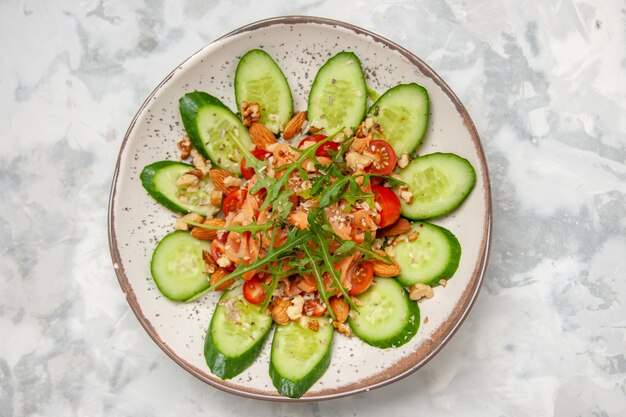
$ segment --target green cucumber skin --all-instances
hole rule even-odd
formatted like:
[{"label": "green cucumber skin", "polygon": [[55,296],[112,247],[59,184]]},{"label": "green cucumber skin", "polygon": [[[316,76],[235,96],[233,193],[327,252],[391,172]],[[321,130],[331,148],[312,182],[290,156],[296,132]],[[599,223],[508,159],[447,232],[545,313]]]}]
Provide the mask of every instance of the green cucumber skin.
[{"label": "green cucumber skin", "polygon": [[[239,123],[238,129],[242,132],[248,132],[247,128],[241,122],[238,116],[234,113],[217,98],[207,93],[198,91],[185,94],[179,101],[179,109],[184,126],[187,133],[194,148],[213,163],[216,167],[224,168],[216,159],[214,156],[209,153],[197,129],[197,113],[205,106],[217,106],[232,114]],[[226,169],[233,175],[241,175],[240,171],[234,171]]]},{"label": "green cucumber skin", "polygon": [[[280,394],[292,398],[299,398],[306,393],[311,386],[325,373],[331,362],[331,349],[329,348],[318,364],[307,376],[297,381],[292,381],[283,377],[275,368],[272,362],[270,360],[269,374],[274,386]],[[332,345],[332,340],[330,346]]]},{"label": "green cucumber skin", "polygon": [[[252,49],[244,54],[240,59],[235,72],[235,100],[239,112],[241,112],[243,100],[246,98],[242,97],[243,93],[242,89],[240,87],[241,75],[245,66],[249,63],[247,62],[256,55],[261,56],[271,65],[280,73],[284,82],[283,86],[289,97],[290,106],[287,114],[285,118],[279,121],[280,129],[282,130],[293,114],[293,96],[288,81],[280,67],[274,59],[266,51],[259,49]],[[263,107],[264,107],[264,103],[258,103]],[[261,117],[263,119],[263,112]]]},{"label": "green cucumber skin", "polygon": [[[355,126],[344,126],[344,128],[352,129],[354,131],[358,127],[358,123],[364,119],[367,108],[367,88],[361,62],[357,55],[352,52],[344,51],[335,55],[326,61],[318,71],[312,85],[307,104],[308,108],[307,117],[309,122],[312,122],[311,117],[311,109],[315,107],[314,98],[314,90],[320,86],[317,83],[320,73],[332,65],[335,60],[349,59],[353,59],[361,70],[360,83],[362,86],[361,90],[362,92],[362,109],[358,118],[359,120]],[[331,134],[336,133],[327,131],[326,134]],[[339,126],[335,126],[337,129]]]},{"label": "green cucumber skin", "polygon": [[[366,343],[372,346],[383,349],[399,347],[409,342],[418,332],[420,325],[420,310],[417,302],[411,300],[408,293],[405,288],[401,288],[404,294],[404,298],[409,312],[409,318],[403,329],[395,335],[386,339],[378,340],[372,340],[359,334],[359,330],[355,323],[355,319],[350,316],[348,323],[354,334]],[[376,278],[379,279],[392,280],[395,278]]]},{"label": "green cucumber skin", "polygon": [[[476,183],[476,173],[472,165],[467,159],[463,158],[458,155],[450,153],[444,153],[439,152],[421,156],[412,160],[409,165],[401,170],[399,175],[402,177],[402,172],[410,168],[412,164],[428,159],[442,157],[449,157],[451,156],[458,159],[469,168],[467,171],[471,176],[470,182],[466,193],[452,205],[435,211],[431,211],[427,213],[421,212],[416,213],[412,208],[413,205],[409,205],[401,200],[401,212],[402,216],[410,220],[417,221],[431,219],[443,216],[450,213],[460,206],[471,193]],[[417,196],[414,200],[417,201]]]},{"label": "green cucumber skin", "polygon": [[423,130],[418,135],[415,139],[415,143],[407,147],[405,151],[410,154],[416,150],[421,144],[427,132],[430,108],[430,102],[428,92],[423,86],[415,83],[411,83],[409,84],[400,84],[388,90],[378,97],[367,112],[368,117],[372,115],[378,106],[380,108],[383,106],[386,99],[391,96],[399,90],[407,88],[415,88],[426,97],[425,104],[425,111],[421,116],[426,119]]},{"label": "green cucumber skin", "polygon": [[192,212],[189,208],[183,205],[170,199],[160,192],[154,183],[154,178],[157,172],[161,169],[169,167],[173,165],[178,165],[188,167],[188,170],[192,170],[195,168],[191,165],[180,162],[163,160],[165,161],[160,161],[147,165],[142,171],[140,178],[143,186],[151,197],[167,208],[175,212],[184,214]]},{"label": "green cucumber skin", "polygon": [[187,294],[183,297],[175,297],[166,292],[158,280],[153,277],[160,275],[155,271],[154,262],[154,256],[158,249],[160,244],[169,238],[182,234],[188,234],[188,232],[182,231],[174,231],[163,237],[159,242],[152,255],[150,269],[151,275],[155,284],[161,293],[167,298],[172,301],[179,302],[185,302],[201,293],[210,287],[210,283],[208,279],[205,286],[200,287],[195,291],[191,293]]},{"label": "green cucumber skin", "polygon": [[[250,366],[259,355],[270,332],[272,325],[270,325],[265,333],[252,347],[242,354],[236,357],[230,357],[223,354],[214,344],[211,333],[211,329],[213,326],[213,320],[212,318],[211,325],[207,331],[204,348],[204,353],[206,362],[212,373],[224,380],[230,379],[238,375]],[[222,295],[220,302],[230,294],[230,290]]]},{"label": "green cucumber skin", "polygon": [[[296,380],[289,379],[281,374],[274,364],[275,360],[275,345],[278,343],[277,338],[278,326],[274,333],[274,339],[272,343],[272,352],[270,356],[270,363],[269,374],[274,386],[280,394],[292,398],[299,398],[306,393],[309,389],[326,371],[330,364],[332,352],[332,347],[334,335],[334,330],[333,326],[327,323],[321,323],[318,332],[325,332],[328,338],[324,353],[308,374]],[[291,323],[285,326],[300,326],[299,324]],[[322,318],[318,320],[326,320]]]},{"label": "green cucumber skin", "polygon": [[206,149],[198,131],[196,121],[196,115],[201,108],[206,105],[217,105],[229,110],[219,99],[207,93],[198,91],[194,91],[194,92],[186,94],[179,99],[179,108],[184,127],[193,145],[205,158],[210,159],[214,162]]},{"label": "green cucumber skin", "polygon": [[[413,224],[418,226],[421,224],[436,228],[444,234],[447,239],[450,246],[450,260],[447,265],[445,270],[440,274],[425,282],[420,282],[432,286],[436,286],[440,285],[440,280],[443,279],[449,280],[453,277],[457,270],[459,265],[462,252],[462,248],[458,240],[454,234],[447,229],[427,222],[418,222]],[[411,286],[415,284],[401,275],[396,278],[402,285]]]}]

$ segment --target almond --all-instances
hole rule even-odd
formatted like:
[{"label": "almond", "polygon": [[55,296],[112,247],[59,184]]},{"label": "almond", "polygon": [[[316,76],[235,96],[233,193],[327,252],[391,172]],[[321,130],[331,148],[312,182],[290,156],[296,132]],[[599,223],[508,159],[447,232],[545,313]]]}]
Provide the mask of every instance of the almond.
[{"label": "almond", "polygon": [[205,273],[209,274],[213,274],[218,268],[218,266],[215,260],[208,251],[204,250],[202,252],[203,260],[205,265],[204,270]]},{"label": "almond", "polygon": [[292,138],[301,131],[303,124],[305,121],[307,116],[306,112],[297,112],[294,116],[287,124],[284,129],[283,136],[284,139],[288,140]]},{"label": "almond", "polygon": [[348,317],[349,311],[349,306],[343,297],[332,296],[329,300],[330,307],[335,315],[336,321],[342,323],[346,321]]},{"label": "almond", "polygon": [[377,237],[385,237],[396,236],[410,231],[412,227],[410,222],[404,218],[400,218],[394,223],[384,228],[378,230],[376,234]]},{"label": "almond", "polygon": [[251,138],[253,142],[257,147],[261,149],[265,149],[269,145],[276,143],[276,139],[273,133],[269,130],[262,124],[257,122],[255,122],[250,125],[249,132]]},{"label": "almond", "polygon": [[[385,261],[374,259],[370,260],[374,270],[374,275],[381,277],[394,277],[400,274],[400,267],[396,261],[391,257],[391,264],[385,262]],[[381,255],[385,255],[385,253],[378,250],[375,252]]]},{"label": "almond", "polygon": [[209,172],[209,178],[216,188],[226,194],[228,194],[233,191],[237,189],[237,187],[231,186],[226,185],[225,182],[227,178],[231,177],[236,178],[231,174],[225,170],[217,169],[211,169]]},{"label": "almond", "polygon": [[[224,268],[219,268],[210,276],[210,285],[214,285],[219,282],[230,273]],[[220,291],[224,291],[230,287],[234,281],[232,278],[216,286],[214,290]]]},{"label": "almond", "polygon": [[287,313],[287,309],[291,306],[291,301],[285,299],[279,298],[274,301],[271,309],[272,319],[278,324],[283,325],[289,323],[290,319]]},{"label": "almond", "polygon": [[[191,236],[197,239],[204,240],[212,240],[216,239],[218,234],[219,230],[206,229],[201,227],[194,227],[191,232]],[[205,220],[203,224],[216,227],[223,227],[225,224],[225,220],[217,218],[212,218],[214,219],[209,219]]]}]

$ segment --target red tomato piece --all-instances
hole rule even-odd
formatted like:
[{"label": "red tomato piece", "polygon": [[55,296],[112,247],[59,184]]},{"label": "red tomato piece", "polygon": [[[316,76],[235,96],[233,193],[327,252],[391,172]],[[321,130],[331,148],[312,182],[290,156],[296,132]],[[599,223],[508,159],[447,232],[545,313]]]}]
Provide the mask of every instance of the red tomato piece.
[{"label": "red tomato piece", "polygon": [[304,303],[303,308],[303,313],[308,316],[317,317],[322,316],[326,311],[326,307],[322,304],[320,300],[316,299],[312,299],[314,300],[309,300]]},{"label": "red tomato piece", "polygon": [[262,284],[262,282],[255,276],[244,283],[243,288],[243,295],[247,301],[253,304],[261,304],[265,300],[266,296],[266,291]]},{"label": "red tomato piece", "polygon": [[[339,149],[339,144],[335,142],[330,141],[323,144],[318,148],[316,150],[315,155],[319,157],[332,157],[327,151],[331,150],[336,153]],[[317,143],[327,138],[327,136],[323,135],[313,135],[305,138],[301,141],[298,147],[301,150],[306,142],[310,142]]]},{"label": "red tomato piece", "polygon": [[378,211],[380,216],[379,229],[390,225],[394,223],[399,219],[401,208],[400,201],[394,191],[386,187],[378,185],[374,185],[372,188],[372,192],[374,193],[375,201],[380,207]]},{"label": "red tomato piece", "polygon": [[368,261],[358,262],[351,264],[348,274],[351,284],[351,289],[347,292],[351,295],[357,295],[366,291],[370,286],[373,280],[374,273],[372,264]]},{"label": "red tomato piece", "polygon": [[243,205],[245,199],[247,195],[247,190],[240,189],[231,192],[224,200],[222,208],[225,216],[229,214],[232,211],[236,211],[240,209]]},{"label": "red tomato piece", "polygon": [[[240,167],[242,175],[247,180],[251,178],[255,173],[254,168],[251,167],[249,168],[246,167],[246,160],[247,159],[243,158],[240,163]],[[269,152],[262,149],[256,149],[252,151],[253,156],[260,160],[267,160],[272,154]]]},{"label": "red tomato piece", "polygon": [[371,165],[366,168],[366,171],[373,174],[386,175],[390,174],[396,166],[397,160],[396,154],[390,144],[383,140],[372,140],[368,146],[367,151],[375,157],[375,161]]}]

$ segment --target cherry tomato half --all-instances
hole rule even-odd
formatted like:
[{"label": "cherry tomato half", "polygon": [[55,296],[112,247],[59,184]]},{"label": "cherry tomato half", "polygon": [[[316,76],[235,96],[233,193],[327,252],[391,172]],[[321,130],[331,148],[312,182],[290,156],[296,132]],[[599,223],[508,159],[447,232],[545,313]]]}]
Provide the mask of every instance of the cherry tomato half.
[{"label": "cherry tomato half", "polygon": [[387,175],[391,173],[395,167],[397,162],[397,158],[393,149],[389,143],[383,140],[372,140],[368,146],[368,152],[375,156],[375,160],[371,165],[367,167],[366,171],[373,174]]},{"label": "cherry tomato half", "polygon": [[358,262],[351,265],[348,274],[351,284],[351,289],[347,292],[351,295],[357,295],[366,291],[370,286],[373,280],[374,272],[372,263],[368,261]]},{"label": "cherry tomato half", "polygon": [[[339,149],[339,144],[335,142],[330,141],[326,142],[316,149],[315,155],[319,157],[332,157],[327,151],[331,150],[336,153]],[[300,142],[299,149],[303,147],[306,142],[312,142],[316,143],[322,141],[328,137],[324,135],[313,135],[305,138]]]},{"label": "cherry tomato half", "polygon": [[[243,158],[240,163],[240,167],[243,177],[247,180],[251,178],[255,173],[254,168],[251,167],[249,168],[246,167],[246,160],[247,159]],[[260,160],[267,160],[272,154],[269,152],[262,149],[256,149],[251,152],[253,156]]]},{"label": "cherry tomato half", "polygon": [[322,304],[320,300],[316,299],[312,299],[314,300],[309,300],[304,303],[303,308],[303,313],[308,316],[317,317],[322,316],[326,311],[326,307]]},{"label": "cherry tomato half", "polygon": [[243,288],[243,295],[247,301],[253,304],[261,304],[265,299],[266,295],[266,291],[262,284],[260,280],[255,276],[249,280],[244,283]]},{"label": "cherry tomato half", "polygon": [[379,227],[382,228],[390,225],[394,223],[399,219],[401,208],[400,201],[394,191],[386,187],[378,185],[374,185],[372,188],[372,192],[374,193],[375,201],[380,207],[378,211],[380,218]]},{"label": "cherry tomato half", "polygon": [[232,211],[236,211],[240,209],[243,205],[245,199],[247,195],[247,190],[240,189],[231,192],[224,200],[222,208],[225,216],[226,216]]}]

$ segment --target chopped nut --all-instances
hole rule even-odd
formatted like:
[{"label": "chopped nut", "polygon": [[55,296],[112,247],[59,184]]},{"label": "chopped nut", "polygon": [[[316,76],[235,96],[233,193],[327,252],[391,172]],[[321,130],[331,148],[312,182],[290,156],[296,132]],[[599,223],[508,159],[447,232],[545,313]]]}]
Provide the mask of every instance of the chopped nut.
[{"label": "chopped nut", "polygon": [[284,325],[289,323],[290,319],[288,315],[287,310],[291,305],[290,300],[286,299],[278,298],[274,300],[271,309],[271,314],[273,319],[277,324]]},{"label": "chopped nut", "polygon": [[291,301],[291,305],[287,309],[287,314],[290,319],[295,321],[302,317],[302,311],[304,303],[303,297],[297,294]]},{"label": "chopped nut", "polygon": [[[219,282],[230,273],[224,268],[217,268],[210,278],[210,285],[214,285]],[[233,279],[229,279],[214,288],[218,291],[224,291],[228,289],[232,285],[234,281]]]},{"label": "chopped nut", "polygon": [[243,101],[241,111],[242,111],[243,125],[249,127],[253,123],[259,120],[261,115],[260,110],[260,105],[255,102],[251,102]]},{"label": "chopped nut", "polygon": [[354,171],[363,170],[375,161],[369,156],[358,153],[351,151],[346,153],[345,160],[347,165]]},{"label": "chopped nut", "polygon": [[253,143],[260,149],[265,149],[267,150],[269,146],[276,143],[276,139],[273,133],[262,124],[255,122],[250,125],[249,130],[250,137]]},{"label": "chopped nut", "polygon": [[449,282],[445,279],[440,279],[439,284],[443,287],[445,288],[447,286],[447,282]]},{"label": "chopped nut", "polygon": [[187,188],[191,186],[196,186],[198,185],[200,181],[198,177],[194,175],[189,173],[186,173],[181,176],[180,176],[176,182],[176,185],[182,188]]},{"label": "chopped nut", "polygon": [[232,262],[231,261],[225,254],[223,254],[217,259],[216,263],[217,261],[218,266],[225,268],[231,265]]},{"label": "chopped nut", "polygon": [[200,180],[202,180],[206,174],[205,172],[201,170],[196,168],[196,169],[186,172],[186,174],[194,175],[195,176]]},{"label": "chopped nut", "polygon": [[285,140],[289,140],[299,133],[306,119],[306,112],[297,112],[294,116],[286,125],[283,133],[283,137]]},{"label": "chopped nut", "polygon": [[192,145],[189,136],[185,135],[178,143],[177,141],[177,146],[180,150],[181,151],[180,155],[180,159],[184,159],[188,158],[190,154],[192,149]]},{"label": "chopped nut", "polygon": [[416,240],[419,236],[419,232],[415,231],[412,231],[407,234],[408,241],[412,242]]},{"label": "chopped nut", "polygon": [[336,328],[339,333],[349,337],[350,335],[351,337],[351,332],[349,326],[336,320],[333,321],[333,326]]},{"label": "chopped nut", "polygon": [[[200,227],[194,227],[191,232],[191,236],[197,239],[204,240],[213,240],[217,238],[218,230],[208,229]],[[208,219],[203,222],[203,224],[216,227],[223,227],[225,224],[225,220],[218,218],[214,218],[212,219]],[[202,221],[198,222],[202,224]]]},{"label": "chopped nut", "polygon": [[409,190],[408,186],[404,185],[399,187],[399,194],[402,199],[408,204],[412,204],[414,197],[413,193]]},{"label": "chopped nut", "polygon": [[350,309],[348,304],[343,297],[332,296],[329,300],[329,304],[331,309],[335,315],[336,321],[341,323],[345,322],[348,316]]},{"label": "chopped nut", "polygon": [[242,179],[234,176],[229,176],[225,178],[224,179],[223,184],[227,187],[240,187],[243,183]]},{"label": "chopped nut", "polygon": [[399,218],[395,223],[377,231],[376,237],[388,237],[400,235],[407,232],[411,230],[411,223],[407,220],[403,218]]},{"label": "chopped nut", "polygon": [[423,324],[427,324],[429,321],[428,316],[425,316],[423,322]]},{"label": "chopped nut", "polygon": [[204,250],[202,252],[204,264],[204,272],[207,274],[212,274],[216,271],[218,267],[217,264],[213,258],[208,251]]},{"label": "chopped nut", "polygon": [[384,250],[387,255],[393,257],[395,256],[395,252],[392,246],[386,246]]},{"label": "chopped nut", "polygon": [[216,207],[221,207],[222,204],[223,192],[217,189],[212,190],[210,196],[210,204]]},{"label": "chopped nut", "polygon": [[397,162],[397,166],[401,168],[405,168],[408,165],[409,161],[409,157],[407,152],[404,152],[398,160]]},{"label": "chopped nut", "polygon": [[432,289],[429,285],[418,283],[411,287],[410,292],[410,299],[413,300],[418,301],[424,298],[430,299],[435,295]]},{"label": "chopped nut", "polygon": [[[369,260],[372,265],[375,275],[381,277],[394,277],[400,275],[400,268],[399,264],[394,260],[396,259],[391,258],[391,263],[387,263],[383,261],[376,259]],[[384,252],[380,251],[375,251],[379,254],[384,254]]]},{"label": "chopped nut", "polygon": [[236,186],[227,186],[225,182],[230,177],[237,178],[225,170],[217,169],[211,169],[209,172],[209,176],[211,181],[216,188],[221,191],[225,194],[228,194],[233,191],[238,187]]},{"label": "chopped nut", "polygon": [[310,320],[308,320],[307,323],[308,328],[313,331],[316,332],[318,331],[320,326],[318,321],[314,319]]},{"label": "chopped nut", "polygon": [[204,221],[204,217],[198,214],[194,213],[189,213],[179,218],[181,219],[177,219],[175,228],[178,230],[188,231],[189,229],[189,225],[183,220],[185,220],[197,223],[201,223]]}]

